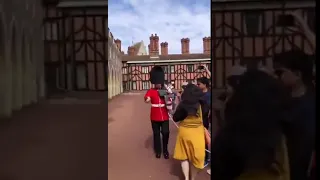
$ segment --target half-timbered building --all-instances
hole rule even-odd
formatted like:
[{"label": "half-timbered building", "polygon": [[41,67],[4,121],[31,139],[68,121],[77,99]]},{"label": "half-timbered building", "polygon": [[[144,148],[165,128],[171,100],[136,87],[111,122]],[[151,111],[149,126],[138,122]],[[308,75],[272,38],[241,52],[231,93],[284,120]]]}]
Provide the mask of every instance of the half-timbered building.
[{"label": "half-timbered building", "polygon": [[225,80],[227,75],[232,67],[237,64],[251,66],[263,65],[272,68],[272,56],[276,53],[294,48],[302,49],[308,54],[315,53],[306,39],[304,33],[300,29],[298,24],[289,22],[291,18],[283,19],[284,15],[288,15],[293,12],[302,17],[309,25],[311,29],[315,29],[315,6],[316,4],[314,0],[303,0],[305,1],[291,0],[280,1],[272,0],[212,0],[212,12],[211,16],[212,26],[212,40],[213,50],[212,54],[213,64],[213,68],[212,75],[214,88],[221,88],[225,87]]},{"label": "half-timbered building", "polygon": [[[168,54],[169,43],[165,42],[159,43],[159,36],[156,34],[150,36],[150,43],[148,46],[149,51],[147,55],[140,55],[136,54],[138,48],[136,46],[132,46],[128,47],[128,53],[122,57],[123,67],[122,71],[123,81],[123,89],[127,91],[134,90],[145,90],[150,89],[151,85],[149,81],[149,73],[152,67],[156,65],[162,66],[162,67],[165,72],[165,77],[168,82],[173,82],[175,87],[179,89],[184,81],[190,81],[194,80],[199,77],[205,76],[209,77],[207,73],[203,70],[197,68],[201,65],[205,65],[211,70],[211,62],[210,55],[211,47],[210,42],[210,37],[203,38],[203,53],[190,53],[189,47],[190,39],[186,38],[181,39],[181,54]],[[159,49],[159,44],[162,52],[160,53]]]}]

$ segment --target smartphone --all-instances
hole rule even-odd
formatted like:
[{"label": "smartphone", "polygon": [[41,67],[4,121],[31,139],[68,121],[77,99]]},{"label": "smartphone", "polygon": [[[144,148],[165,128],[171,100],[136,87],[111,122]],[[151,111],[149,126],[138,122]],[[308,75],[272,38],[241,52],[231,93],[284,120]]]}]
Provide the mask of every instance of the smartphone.
[{"label": "smartphone", "polygon": [[277,18],[276,25],[282,27],[294,27],[295,25],[295,20],[293,16],[291,15],[278,15]]},{"label": "smartphone", "polygon": [[198,66],[199,71],[200,70],[203,70],[205,68],[203,67],[205,66],[202,65]]}]

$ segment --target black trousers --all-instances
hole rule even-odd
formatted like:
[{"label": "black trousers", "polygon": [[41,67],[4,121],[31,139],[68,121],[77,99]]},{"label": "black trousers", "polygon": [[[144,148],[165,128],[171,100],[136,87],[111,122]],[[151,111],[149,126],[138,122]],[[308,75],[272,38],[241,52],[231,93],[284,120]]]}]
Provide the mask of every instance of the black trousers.
[{"label": "black trousers", "polygon": [[[205,128],[209,130],[210,124],[208,119],[204,118],[203,119],[203,124]],[[205,160],[208,160],[209,158],[209,154],[206,150],[205,152]],[[205,149],[208,149],[208,145],[206,143],[205,145]]]},{"label": "black trousers", "polygon": [[[151,122],[153,133],[154,145],[154,149],[155,153],[161,153],[162,151],[166,153],[168,152],[168,148],[169,134],[169,120],[158,122],[160,121],[155,121],[151,120]],[[162,149],[161,146],[161,134],[162,136]]]}]

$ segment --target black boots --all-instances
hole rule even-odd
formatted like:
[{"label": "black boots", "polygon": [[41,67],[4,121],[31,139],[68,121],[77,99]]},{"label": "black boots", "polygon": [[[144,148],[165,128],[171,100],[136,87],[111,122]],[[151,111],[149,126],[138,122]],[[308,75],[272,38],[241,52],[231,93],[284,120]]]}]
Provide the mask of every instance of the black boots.
[{"label": "black boots", "polygon": [[[169,159],[169,153],[170,152],[166,151],[162,153],[164,154],[163,155],[165,159]],[[161,153],[157,153],[155,154],[156,158],[159,158],[157,159],[161,158]]]},{"label": "black boots", "polygon": [[161,153],[156,153],[156,158],[160,159],[159,158],[161,157]]},{"label": "black boots", "polygon": [[168,151],[167,151],[163,153],[165,159],[169,159],[169,155]]}]

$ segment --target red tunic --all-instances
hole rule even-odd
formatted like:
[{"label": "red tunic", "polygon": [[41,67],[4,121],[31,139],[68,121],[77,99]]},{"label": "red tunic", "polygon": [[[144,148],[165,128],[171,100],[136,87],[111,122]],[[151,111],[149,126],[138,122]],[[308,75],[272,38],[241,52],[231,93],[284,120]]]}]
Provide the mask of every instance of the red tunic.
[{"label": "red tunic", "polygon": [[[165,103],[164,99],[161,99],[157,90],[158,89],[149,89],[145,95],[144,98],[147,99],[147,97],[150,97],[151,101],[151,106],[150,119],[154,121],[165,121],[169,120],[169,117],[167,109],[165,105]],[[156,106],[158,107],[153,107]],[[162,107],[159,107],[160,106]]]}]

